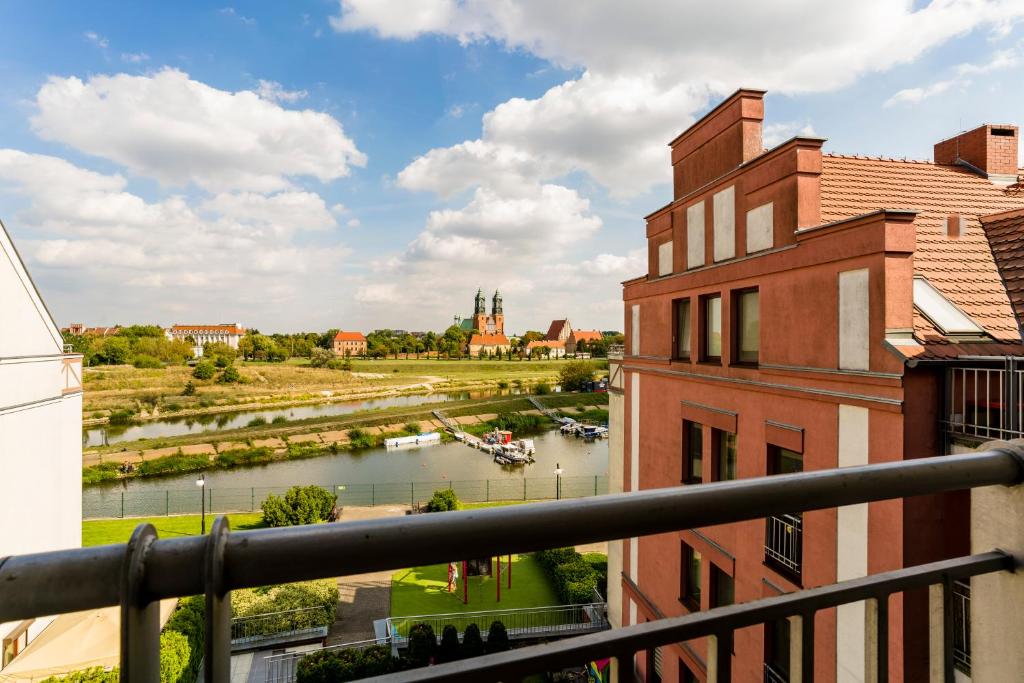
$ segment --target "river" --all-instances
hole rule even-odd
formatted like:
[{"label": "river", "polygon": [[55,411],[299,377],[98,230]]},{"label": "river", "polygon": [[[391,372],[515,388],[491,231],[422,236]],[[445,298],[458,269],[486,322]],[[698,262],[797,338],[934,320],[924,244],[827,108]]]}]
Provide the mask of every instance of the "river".
[{"label": "river", "polygon": [[254,419],[263,418],[269,423],[275,418],[282,417],[290,421],[310,418],[349,414],[359,411],[404,406],[412,406],[519,393],[518,389],[468,392],[448,392],[322,403],[311,405],[189,416],[171,417],[129,425],[101,425],[83,429],[83,447],[87,448],[146,438],[159,438],[245,427]]},{"label": "river", "polygon": [[[426,501],[435,489],[451,486],[461,499],[469,501],[574,497],[607,492],[608,440],[589,442],[551,430],[533,436],[536,444],[535,464],[520,466],[502,466],[494,463],[491,456],[458,442],[393,450],[378,448],[307,459],[276,462],[255,467],[206,471],[204,487],[208,509],[216,511],[257,510],[266,494],[282,492],[294,484],[318,484],[337,491],[341,505],[372,505]],[[90,486],[83,490],[83,507],[86,518],[189,513],[199,513],[200,489],[196,484],[198,473],[166,477],[130,479],[115,483]],[[562,469],[560,491],[556,483],[555,467]]]}]

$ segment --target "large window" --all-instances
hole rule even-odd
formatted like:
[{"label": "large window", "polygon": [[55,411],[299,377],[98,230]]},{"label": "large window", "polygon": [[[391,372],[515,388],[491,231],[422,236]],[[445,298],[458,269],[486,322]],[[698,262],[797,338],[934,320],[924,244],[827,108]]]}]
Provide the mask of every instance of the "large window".
[{"label": "large window", "polygon": [[683,463],[682,482],[688,484],[698,484],[702,482],[703,455],[703,426],[699,423],[683,420]]},{"label": "large window", "polygon": [[784,618],[769,622],[764,625],[765,633],[765,679],[766,683],[788,682],[790,675],[790,621]]},{"label": "large window", "polygon": [[802,454],[777,446],[769,444],[768,449],[768,465],[767,470],[769,475],[798,473],[803,471],[803,458]]},{"label": "large window", "polygon": [[[766,518],[765,547],[765,562],[798,585],[801,581],[802,569],[803,530],[801,513],[771,515]],[[767,470],[769,475],[798,473],[803,471],[803,458],[802,454],[777,446],[769,444]]]},{"label": "large window", "polygon": [[681,541],[681,565],[680,588],[680,601],[690,609],[696,611],[700,609],[701,591],[701,568],[702,558],[700,553],[685,543]]},{"label": "large window", "polygon": [[722,346],[722,333],[721,329],[722,317],[721,295],[709,295],[702,298],[702,312],[701,316],[702,328],[702,360],[709,361],[720,361]]},{"label": "large window", "polygon": [[739,363],[757,364],[759,357],[760,336],[759,293],[757,289],[739,291],[735,294],[733,309],[735,313],[733,338],[735,339],[735,355],[734,360]]},{"label": "large window", "polygon": [[691,356],[691,312],[689,299],[680,299],[673,301],[673,315],[674,321],[673,326],[674,334],[673,355],[675,359],[689,360]]},{"label": "large window", "polygon": [[732,605],[734,602],[734,579],[716,566],[713,563],[710,568],[711,590],[712,594],[711,599],[711,608]]},{"label": "large window", "polygon": [[737,479],[737,450],[735,433],[714,429],[712,443],[715,453],[715,464],[716,480],[721,481]]}]

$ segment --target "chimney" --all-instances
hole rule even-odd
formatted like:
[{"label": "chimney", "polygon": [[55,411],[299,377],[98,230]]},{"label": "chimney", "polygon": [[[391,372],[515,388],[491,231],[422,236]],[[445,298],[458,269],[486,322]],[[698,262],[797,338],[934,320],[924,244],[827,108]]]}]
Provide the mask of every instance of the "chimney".
[{"label": "chimney", "polygon": [[1018,167],[1018,152],[1019,132],[1017,126],[986,124],[938,143],[934,147],[934,163],[945,165],[959,165],[967,168],[990,180],[995,184],[1005,186],[1017,183]]},{"label": "chimney", "polygon": [[679,198],[723,175],[762,153],[762,123],[764,116],[763,99],[766,91],[746,89],[740,89],[734,93],[670,143],[674,185],[674,199]]}]

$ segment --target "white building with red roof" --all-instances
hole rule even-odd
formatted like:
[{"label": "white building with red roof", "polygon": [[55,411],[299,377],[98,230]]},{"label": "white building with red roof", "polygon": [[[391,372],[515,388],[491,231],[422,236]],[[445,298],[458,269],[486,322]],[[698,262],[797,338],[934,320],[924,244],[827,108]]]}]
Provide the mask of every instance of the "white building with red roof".
[{"label": "white building with red roof", "polygon": [[352,356],[365,355],[367,351],[367,339],[361,332],[354,332],[338,331],[333,340],[333,350],[336,355],[341,356]]}]

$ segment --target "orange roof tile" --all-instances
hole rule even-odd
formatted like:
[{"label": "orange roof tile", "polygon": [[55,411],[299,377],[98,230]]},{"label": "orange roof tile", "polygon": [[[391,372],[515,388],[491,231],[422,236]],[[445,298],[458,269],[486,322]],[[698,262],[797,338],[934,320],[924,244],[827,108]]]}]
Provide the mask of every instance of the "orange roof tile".
[{"label": "orange roof tile", "polygon": [[1012,306],[1019,320],[1024,320],[1024,242],[1021,238],[1024,234],[1024,209],[983,217],[981,221],[989,242]]},{"label": "orange roof tile", "polygon": [[582,341],[589,341],[600,340],[603,336],[601,332],[597,330],[573,330],[571,335],[575,340],[578,343]]},{"label": "orange roof tile", "polygon": [[[917,248],[914,255],[916,273],[922,275],[995,338],[1002,341],[1017,341],[1021,339],[1016,319],[979,220],[979,216],[1024,207],[1024,196],[1007,191],[963,168],[925,162],[825,154],[821,179],[822,223],[840,220],[883,208],[916,210]],[[966,229],[960,238],[946,237],[946,217],[958,212],[966,221]]]},{"label": "orange roof tile", "polygon": [[213,332],[244,335],[246,331],[245,328],[237,327],[233,325],[188,325],[176,324],[171,327],[172,334],[175,332]]},{"label": "orange roof tile", "polygon": [[528,343],[526,348],[529,350],[535,348],[541,347],[556,348],[564,348],[566,344],[562,341],[552,340],[536,340]]},{"label": "orange roof tile", "polygon": [[469,342],[470,345],[479,345],[490,346],[497,345],[508,346],[509,342],[507,338],[504,334],[473,334]]},{"label": "orange roof tile", "polygon": [[366,337],[362,333],[356,332],[348,332],[340,331],[334,336],[334,341],[357,341],[366,342]]}]

